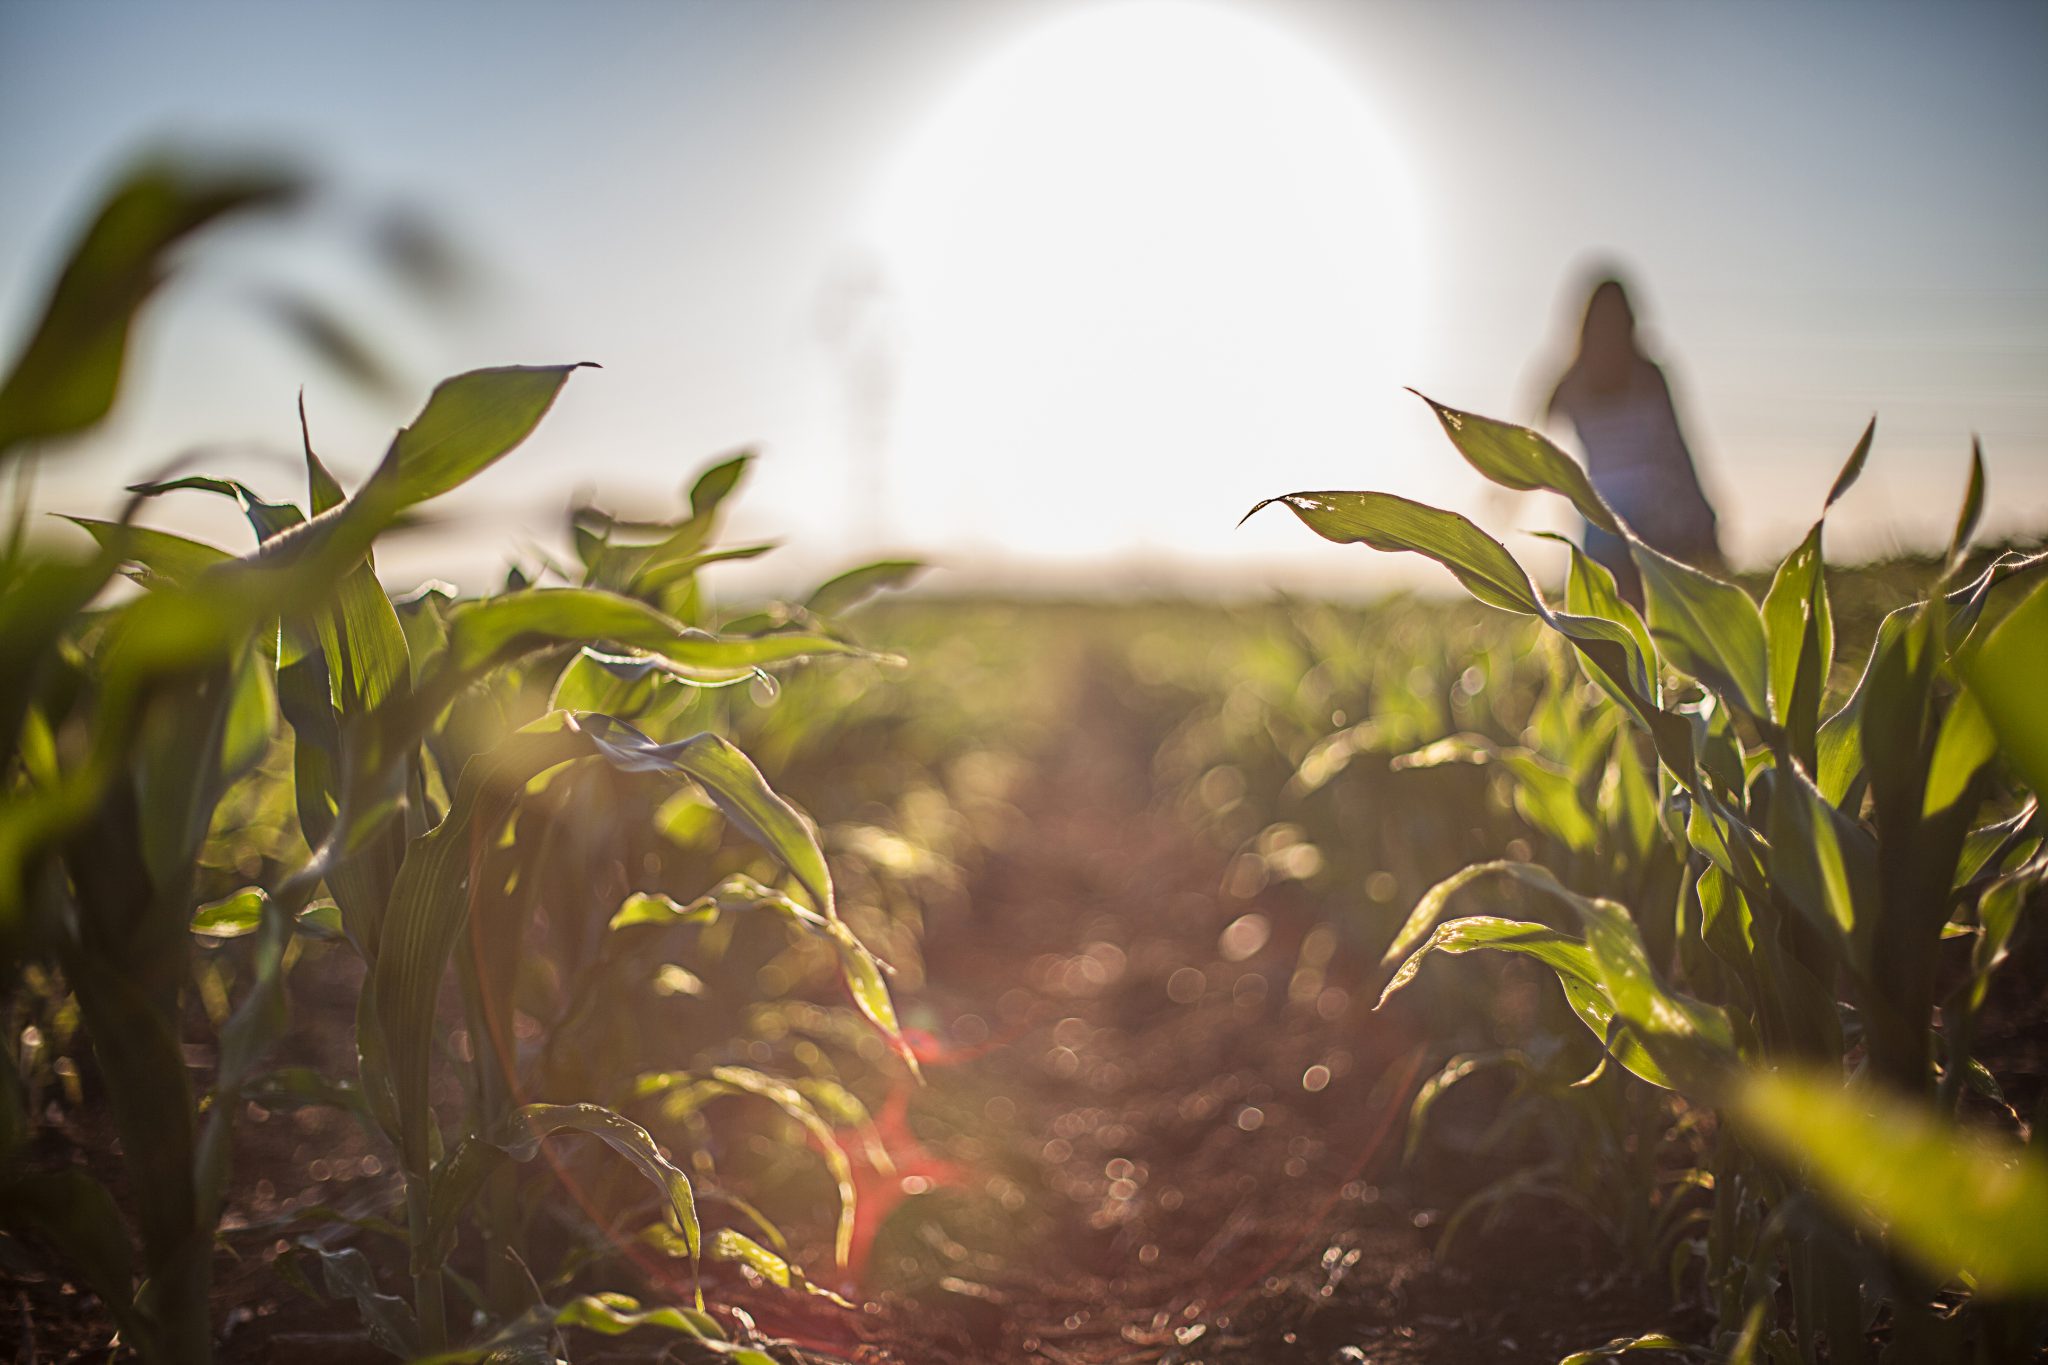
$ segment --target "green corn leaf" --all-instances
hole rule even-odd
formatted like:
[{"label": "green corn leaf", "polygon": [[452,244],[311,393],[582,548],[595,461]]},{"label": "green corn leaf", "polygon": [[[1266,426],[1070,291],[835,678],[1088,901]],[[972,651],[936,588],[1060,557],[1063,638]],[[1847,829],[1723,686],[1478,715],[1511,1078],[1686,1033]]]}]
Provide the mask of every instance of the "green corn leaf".
[{"label": "green corn leaf", "polygon": [[193,915],[190,926],[193,932],[213,939],[227,939],[240,937],[256,932],[269,898],[260,887],[247,887],[224,898],[201,905]]},{"label": "green corn leaf", "polygon": [[1981,442],[1973,438],[1970,474],[1963,503],[1960,509],[1946,557],[1947,564],[1944,577],[1954,574],[1961,565],[1982,513],[1985,493],[1985,476]]},{"label": "green corn leaf", "polygon": [[1988,994],[1991,977],[2004,962],[2026,901],[2048,882],[2048,858],[2037,858],[1992,883],[1978,900],[1977,916],[1981,932],[1972,947],[1970,975],[1965,997],[1969,1011],[1980,1011]]},{"label": "green corn leaf", "polygon": [[1998,741],[1975,695],[1966,690],[1957,694],[1943,715],[1930,760],[1922,809],[1922,819],[1933,819],[1962,799],[1980,770],[1996,756]]},{"label": "green corn leaf", "polygon": [[1382,966],[1389,966],[1407,957],[1424,938],[1442,915],[1451,897],[1473,882],[1498,870],[1498,864],[1480,863],[1468,866],[1431,886],[1415,905],[1380,960]]},{"label": "green corn leaf", "polygon": [[230,498],[238,504],[261,542],[266,542],[305,522],[304,514],[293,504],[269,502],[241,481],[205,476],[188,476],[164,482],[144,483],[130,486],[128,491],[142,497],[154,497],[176,491],[203,491]]},{"label": "green corn leaf", "polygon": [[121,380],[132,322],[144,303],[174,270],[174,251],[184,240],[223,218],[280,206],[300,193],[299,181],[278,172],[248,169],[233,171],[158,157],[133,167],[108,197],[66,261],[33,333],[0,386],[0,463],[26,443],[68,435],[96,425],[111,409]]},{"label": "green corn leaf", "polygon": [[638,596],[654,596],[693,577],[697,571],[712,564],[754,559],[778,547],[774,542],[711,550],[700,549],[705,534],[698,522],[687,522],[665,539],[649,544],[607,543],[592,549],[584,584]]},{"label": "green corn leaf", "polygon": [[414,423],[401,430],[359,497],[372,495],[406,508],[457,488],[521,444],[537,427],[572,372],[585,364],[481,369],[454,376],[437,386]]},{"label": "green corn leaf", "polygon": [[835,1182],[840,1206],[834,1244],[835,1260],[842,1268],[849,1263],[856,1211],[856,1195],[849,1158],[832,1129],[804,1095],[791,1084],[752,1069],[734,1066],[714,1067],[711,1077],[732,1090],[764,1098],[801,1125],[818,1145]]},{"label": "green corn leaf", "polygon": [[495,1135],[495,1145],[516,1161],[529,1161],[547,1136],[566,1131],[579,1131],[598,1137],[637,1168],[663,1195],[671,1226],[684,1237],[694,1258],[701,1250],[701,1233],[692,1188],[686,1175],[663,1155],[659,1147],[645,1129],[613,1111],[594,1105],[528,1104],[508,1116]]},{"label": "green corn leaf", "polygon": [[1636,749],[1631,731],[1617,728],[1595,806],[1610,829],[1626,838],[1625,850],[1638,864],[1651,858],[1658,841],[1660,812],[1655,782],[1655,759],[1645,762]]},{"label": "green corn leaf", "polygon": [[1415,750],[1395,756],[1388,761],[1388,769],[1394,772],[1427,769],[1456,765],[1486,765],[1495,762],[1499,751],[1491,741],[1477,734],[1463,733],[1442,738]]},{"label": "green corn leaf", "polygon": [[[1482,949],[1509,951],[1533,957],[1562,975],[1568,975],[1589,987],[1598,987],[1598,974],[1590,952],[1583,940],[1546,925],[1491,916],[1470,916],[1438,924],[1426,942],[1402,963],[1381,993],[1375,1007],[1380,1007],[1415,980],[1427,955],[1436,951],[1455,955]],[[1487,870],[1499,870],[1496,865],[1482,864]]]},{"label": "green corn leaf", "polygon": [[1739,587],[1669,557],[1638,541],[1629,545],[1644,585],[1650,631],[1664,658],[1681,671],[1701,681],[1754,718],[1770,720],[1768,653],[1763,619],[1755,602]]},{"label": "green corn leaf", "polygon": [[1811,770],[1816,761],[1814,750],[1822,695],[1833,658],[1833,624],[1822,559],[1822,522],[1816,522],[1803,540],[1779,567],[1765,596],[1762,612],[1769,663],[1769,689],[1772,718],[1792,735],[1793,750]]},{"label": "green corn leaf", "polygon": [[834,1292],[809,1280],[800,1266],[733,1229],[721,1229],[714,1235],[706,1254],[714,1260],[745,1264],[771,1283],[786,1289],[799,1289],[809,1294],[827,1299],[843,1309],[853,1309],[855,1305]]},{"label": "green corn leaf", "polygon": [[778,1365],[768,1354],[727,1342],[717,1321],[701,1309],[672,1306],[643,1309],[638,1301],[623,1294],[603,1292],[578,1297],[559,1307],[542,1304],[480,1341],[464,1347],[415,1357],[409,1365],[558,1365],[553,1343],[560,1328],[575,1328],[607,1336],[619,1336],[645,1326],[691,1337],[702,1350],[743,1365]]},{"label": "green corn leaf", "polygon": [[1823,511],[1830,508],[1853,487],[1860,478],[1874,439],[1876,419],[1873,415],[1830,489],[1825,501]]},{"label": "green corn leaf", "polygon": [[902,1036],[882,965],[842,920],[828,918],[742,875],[722,881],[712,892],[688,906],[678,906],[666,897],[638,895],[629,898],[610,923],[614,929],[641,924],[706,923],[722,914],[762,911],[780,916],[795,927],[827,940],[838,954],[843,978],[858,1009],[869,1021],[881,1029],[904,1061],[916,1071],[916,1059]]},{"label": "green corn leaf", "polygon": [[1285,505],[1316,533],[1337,543],[1360,543],[1387,552],[1413,551],[1444,565],[1480,601],[1511,612],[1536,616],[1564,635],[1608,679],[1605,684],[1656,740],[1660,755],[1687,781],[1693,769],[1684,723],[1657,709],[1652,663],[1623,614],[1619,619],[1552,612],[1523,568],[1503,546],[1461,515],[1376,491],[1293,493],[1256,504],[1246,518],[1273,502]]},{"label": "green corn leaf", "polygon": [[[1600,981],[1617,1017],[1668,1080],[1653,1082],[1699,1091],[1706,1088],[1736,1056],[1733,1030],[1723,1009],[1668,989],[1659,979],[1634,922],[1626,909],[1609,899],[1581,897],[1560,886],[1544,869],[1517,863],[1528,870],[1515,875],[1571,905],[1578,914],[1600,972]],[[1645,1075],[1624,1050],[1615,1048],[1616,1058],[1639,1075]]]},{"label": "green corn leaf", "polygon": [[1602,667],[1587,668],[1588,676],[1631,712],[1641,711],[1645,702],[1654,707],[1660,699],[1657,656],[1649,629],[1634,606],[1619,595],[1611,570],[1588,557],[1576,544],[1564,539],[1570,553],[1566,606],[1574,616],[1608,621],[1623,626],[1628,638],[1615,641],[1622,649],[1633,694],[1626,690]]},{"label": "green corn leaf", "polygon": [[641,717],[665,699],[664,684],[683,681],[672,676],[667,661],[655,655],[609,653],[585,645],[558,674],[549,702],[549,710],[596,711],[630,721]]},{"label": "green corn leaf", "polygon": [[708,925],[718,917],[718,907],[706,899],[686,908],[665,895],[648,893],[634,893],[626,898],[607,926],[613,930],[641,925],[664,926],[680,924]]},{"label": "green corn leaf", "polygon": [[1591,852],[1599,842],[1602,833],[1582,801],[1576,784],[1568,774],[1559,771],[1526,752],[1504,751],[1499,758],[1500,764],[1514,776],[1516,809],[1531,823],[1579,854]]},{"label": "green corn leaf", "polygon": [[1929,1107],[1900,1097],[1845,1088],[1832,1073],[1754,1072],[1735,1086],[1726,1108],[1749,1140],[1802,1172],[1839,1214],[1880,1237],[1925,1273],[1943,1281],[1963,1280],[1988,1299],[2048,1295],[2048,1166],[2038,1153],[1961,1129]]},{"label": "green corn leaf", "polygon": [[450,378],[437,387],[413,425],[400,431],[377,469],[355,496],[266,540],[245,565],[260,579],[274,574],[287,585],[314,584],[326,591],[366,555],[375,539],[416,504],[454,489],[507,454],[531,433],[576,365],[477,370]]},{"label": "green corn leaf", "polygon": [[556,1312],[553,1320],[556,1326],[571,1326],[613,1337],[643,1327],[653,1327],[688,1335],[717,1356],[744,1365],[777,1365],[772,1357],[761,1351],[727,1342],[716,1321],[703,1311],[671,1306],[642,1310],[634,1299],[618,1294],[585,1295]]},{"label": "green corn leaf", "polygon": [[593,750],[623,772],[656,772],[690,779],[704,789],[730,821],[780,861],[828,920],[836,917],[830,873],[813,823],[772,790],[745,754],[718,735],[707,733],[669,744],[659,744],[627,724],[602,715],[576,716],[569,722],[586,736]]},{"label": "green corn leaf", "polygon": [[465,680],[518,655],[557,645],[605,642],[661,656],[663,671],[684,681],[719,682],[743,678],[763,667],[826,654],[861,654],[859,647],[824,636],[794,633],[756,637],[724,637],[687,627],[642,602],[610,592],[586,588],[548,588],[462,603],[447,614],[448,644],[440,665],[443,673]]},{"label": "green corn leaf", "polygon": [[689,496],[693,518],[708,520],[713,518],[744,477],[754,457],[753,451],[743,451],[706,469],[693,483]]},{"label": "green corn leaf", "polygon": [[1958,862],[1952,886],[1958,890],[1993,867],[1994,863],[2009,859],[2018,849],[2016,861],[2026,861],[2041,846],[2040,834],[2029,832],[2040,813],[2038,798],[2030,797],[2026,804],[2010,816],[1972,830],[1966,838]]},{"label": "green corn leaf", "polygon": [[1615,1011],[1601,985],[1597,960],[1583,941],[1545,925],[1488,916],[1475,916],[1442,922],[1393,975],[1375,1007],[1380,1007],[1414,980],[1427,956],[1439,952],[1456,955],[1479,950],[1498,951],[1534,958],[1550,968],[1558,977],[1573,1013],[1628,1070],[1653,1084],[1668,1088],[1673,1084],[1626,1025],[1615,1023]]},{"label": "green corn leaf", "polygon": [[327,664],[336,712],[345,720],[373,711],[396,694],[401,697],[410,690],[411,670],[407,641],[392,605],[367,558],[339,581],[333,608],[320,614],[317,628]]},{"label": "green corn leaf", "polygon": [[744,1263],[771,1283],[785,1289],[793,1287],[792,1267],[786,1259],[732,1229],[720,1229],[714,1235],[708,1254],[712,1260]]},{"label": "green corn leaf", "polygon": [[315,516],[328,511],[346,501],[346,493],[336,478],[313,450],[302,391],[300,398],[299,409],[304,457],[307,469],[308,487],[308,504]]},{"label": "green corn leaf", "polygon": [[277,712],[277,702],[270,661],[261,653],[251,651],[236,664],[223,732],[219,767],[224,785],[238,780],[254,770],[269,751]]},{"label": "green corn leaf", "polygon": [[1622,1355],[1645,1351],[1682,1354],[1700,1359],[1710,1359],[1710,1353],[1700,1348],[1685,1344],[1665,1333],[1651,1333],[1632,1337],[1617,1338],[1602,1346],[1576,1352],[1560,1360],[1558,1365],[1596,1365]]},{"label": "green corn leaf", "polygon": [[[468,912],[474,874],[531,779],[552,766],[594,754],[622,771],[660,773],[697,782],[734,823],[783,863],[819,907],[817,916],[839,947],[858,1001],[897,1038],[894,1015],[873,960],[834,915],[830,874],[812,824],[772,791],[743,753],[711,733],[663,746],[612,717],[554,714],[465,766],[448,814],[439,826],[411,843],[394,884],[371,977],[370,1045],[384,1051],[408,1171],[427,1170],[431,1149],[427,1083],[434,1015],[443,969]],[[383,1083],[366,1055],[365,1083],[372,1093]]]},{"label": "green corn leaf", "polygon": [[[1866,945],[1878,906],[1877,846],[1866,831],[1827,801],[1815,785],[1795,768],[1777,768],[1770,777],[1770,836],[1769,873],[1771,883],[1829,938],[1837,943]],[[1867,961],[1862,946],[1854,953],[1859,965]]]},{"label": "green corn leaf", "polygon": [[1701,911],[1700,938],[1715,957],[1749,989],[1753,981],[1754,919],[1741,892],[1721,866],[1710,862],[1698,872],[1693,891]]},{"label": "green corn leaf", "polygon": [[1565,496],[1588,522],[1613,535],[1625,534],[1620,522],[1597,493],[1583,468],[1537,431],[1450,408],[1416,392],[1435,413],[1453,444],[1472,466],[1495,483],[1519,491],[1551,491]]},{"label": "green corn leaf", "polygon": [[810,595],[805,604],[806,610],[819,617],[830,618],[840,615],[879,592],[905,587],[926,569],[924,562],[915,560],[884,560],[852,569],[825,582]]},{"label": "green corn leaf", "polygon": [[1840,708],[1823,723],[1817,737],[1817,760],[1816,783],[1826,800],[1841,806],[1865,774],[1861,714],[1878,661],[1884,657],[1915,618],[1920,608],[1916,605],[1892,611],[1881,621],[1865,669],[1856,686]]},{"label": "green corn leaf", "polygon": [[463,1139],[431,1172],[426,1233],[413,1248],[414,1270],[439,1263],[452,1248],[461,1216],[505,1159],[525,1163],[537,1155],[543,1142],[558,1133],[578,1132],[597,1137],[631,1164],[662,1194],[667,1225],[680,1236],[693,1262],[701,1251],[701,1230],[692,1187],[686,1175],[667,1158],[645,1128],[598,1104],[524,1104],[504,1117],[488,1135]]},{"label": "green corn leaf", "polygon": [[2034,574],[2048,567],[2048,552],[2027,554],[2016,551],[2007,551],[1995,557],[1975,579],[1947,595],[1948,619],[1947,635],[1951,653],[1964,651],[1974,638],[1975,629],[1992,598],[1993,590],[2014,579]]},{"label": "green corn leaf", "polygon": [[664,1094],[685,1087],[707,1085],[731,1094],[749,1095],[768,1101],[805,1129],[819,1149],[835,1181],[840,1206],[835,1239],[835,1258],[842,1268],[849,1262],[856,1209],[856,1195],[849,1158],[830,1126],[801,1092],[788,1082],[745,1067],[719,1066],[704,1074],[684,1073],[661,1073],[639,1077],[635,1092],[643,1096]]},{"label": "green corn leaf", "polygon": [[65,517],[91,534],[101,548],[125,563],[139,565],[148,577],[176,583],[187,583],[208,569],[231,560],[233,556],[212,546],[174,534],[126,523],[81,517]]},{"label": "green corn leaf", "polygon": [[2048,709],[2041,706],[2042,680],[2048,677],[2048,584],[2038,585],[1979,642],[1974,642],[1956,659],[1960,673],[1997,740],[2000,752],[2034,793],[2048,792]]},{"label": "green corn leaf", "polygon": [[1246,520],[1271,503],[1285,506],[1313,531],[1334,543],[1359,543],[1384,552],[1415,552],[1447,567],[1472,594],[1486,604],[1516,613],[1543,616],[1547,612],[1525,570],[1503,546],[1463,516],[1386,493],[1325,491],[1292,493],[1261,501],[1246,514]]},{"label": "green corn leaf", "polygon": [[1706,1087],[1735,1054],[1732,1031],[1724,1011],[1668,989],[1658,980],[1632,919],[1624,908],[1609,900],[1580,896],[1561,885],[1545,868],[1528,863],[1494,862],[1469,867],[1431,891],[1449,888],[1436,904],[1480,876],[1505,875],[1572,908],[1587,936],[1582,941],[1545,926],[1487,917],[1446,922],[1402,964],[1381,995],[1380,1004],[1409,983],[1430,951],[1461,953],[1482,948],[1514,952],[1537,958],[1557,974],[1573,1009],[1624,1066],[1655,1085]]}]

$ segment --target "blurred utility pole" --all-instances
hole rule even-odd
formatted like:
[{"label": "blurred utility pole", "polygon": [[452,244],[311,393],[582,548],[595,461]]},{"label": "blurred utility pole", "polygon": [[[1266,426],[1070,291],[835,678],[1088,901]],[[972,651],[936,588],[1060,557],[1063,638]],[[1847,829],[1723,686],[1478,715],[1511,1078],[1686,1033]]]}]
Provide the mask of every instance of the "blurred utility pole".
[{"label": "blurred utility pole", "polygon": [[889,523],[888,452],[900,367],[900,317],[885,269],[877,257],[865,251],[848,257],[826,280],[820,292],[818,324],[821,338],[837,357],[844,390],[844,431],[849,460],[849,534],[858,549],[882,549],[893,533]]}]

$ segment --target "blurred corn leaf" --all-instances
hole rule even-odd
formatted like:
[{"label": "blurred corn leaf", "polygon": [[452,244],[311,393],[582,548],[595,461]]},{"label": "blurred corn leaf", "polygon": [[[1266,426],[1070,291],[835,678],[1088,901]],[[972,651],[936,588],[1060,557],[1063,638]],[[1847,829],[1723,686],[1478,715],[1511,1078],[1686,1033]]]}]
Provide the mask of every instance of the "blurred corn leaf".
[{"label": "blurred corn leaf", "polygon": [[175,270],[175,248],[199,231],[224,217],[290,203],[303,189],[298,178],[272,170],[221,168],[159,156],[135,165],[110,194],[65,263],[36,327],[0,388],[0,464],[27,443],[73,434],[98,423],[110,411],[121,381],[131,327],[138,310]]},{"label": "blurred corn leaf", "polygon": [[2038,1153],[1966,1133],[1922,1103],[1846,1087],[1835,1076],[1814,1072],[1784,1071],[1751,1073],[1734,1088],[1729,1111],[1749,1139],[1799,1170],[1842,1215],[1878,1234],[1928,1274],[1944,1281],[1963,1280],[1989,1298],[2048,1294],[2048,1166]]},{"label": "blurred corn leaf", "polygon": [[819,617],[830,618],[841,614],[877,593],[906,586],[927,568],[921,560],[885,560],[858,567],[832,578],[814,590],[805,603],[806,610]]}]

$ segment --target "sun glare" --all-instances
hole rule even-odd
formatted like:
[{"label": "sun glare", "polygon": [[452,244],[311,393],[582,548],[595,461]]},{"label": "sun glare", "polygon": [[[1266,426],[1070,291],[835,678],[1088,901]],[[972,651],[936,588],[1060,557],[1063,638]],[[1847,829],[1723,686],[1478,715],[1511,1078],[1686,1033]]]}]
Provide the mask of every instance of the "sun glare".
[{"label": "sun glare", "polygon": [[1305,44],[1229,6],[1192,0],[1143,0],[1074,14],[1023,39],[974,75],[929,119],[885,183],[871,224],[899,316],[902,371],[891,435],[887,495],[897,535],[936,548],[1061,558],[1267,551],[1300,538],[1233,522],[1258,497],[1302,486],[1364,485],[1395,439],[1401,380],[1418,372],[1420,235],[1408,173],[1357,91]]}]

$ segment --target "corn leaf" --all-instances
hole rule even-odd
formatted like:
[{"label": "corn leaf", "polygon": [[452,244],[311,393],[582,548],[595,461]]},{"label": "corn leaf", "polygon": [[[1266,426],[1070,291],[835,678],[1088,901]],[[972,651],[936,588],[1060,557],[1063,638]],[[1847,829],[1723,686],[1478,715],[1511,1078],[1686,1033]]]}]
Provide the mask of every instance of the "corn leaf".
[{"label": "corn leaf", "polygon": [[1772,718],[1792,735],[1793,750],[1811,770],[1816,761],[1814,750],[1822,694],[1833,655],[1833,625],[1822,560],[1822,523],[1817,521],[1802,541],[1778,568],[1764,599],[1762,611],[1770,669],[1769,689]]},{"label": "corn leaf", "polygon": [[702,787],[723,813],[751,839],[775,856],[798,882],[820,912],[829,919],[837,918],[830,874],[813,823],[772,790],[746,755],[722,738],[709,732],[669,744],[658,744],[626,723],[602,715],[574,716],[569,723],[584,734],[591,749],[621,771],[662,773],[692,780]]},{"label": "corn leaf", "polygon": [[73,434],[99,422],[112,408],[124,368],[129,334],[138,310],[173,271],[173,252],[182,241],[224,217],[279,206],[296,196],[301,186],[291,176],[259,170],[229,171],[155,157],[134,167],[109,196],[63,266],[37,325],[0,388],[0,463],[25,443]]},{"label": "corn leaf", "polygon": [[[849,1158],[832,1129],[807,1098],[790,1083],[750,1068],[729,1065],[714,1067],[709,1073],[658,1073],[639,1077],[635,1094],[649,1096],[696,1088],[758,1097],[769,1102],[806,1130],[818,1147],[836,1183],[839,1205],[835,1239],[835,1257],[840,1267],[848,1264],[856,1212],[856,1195]],[[693,1106],[709,1096],[701,1093],[693,1097]],[[787,1285],[786,1269],[782,1283]]]},{"label": "corn leaf", "polygon": [[1667,556],[1636,540],[1629,546],[1644,585],[1650,631],[1663,657],[1679,670],[1701,681],[1752,717],[1770,719],[1768,654],[1763,620],[1755,602],[1741,588]]},{"label": "corn leaf", "polygon": [[436,387],[415,422],[400,431],[366,487],[404,507],[431,499],[460,486],[518,446],[529,436],[552,405],[571,372],[584,364],[528,367],[516,366],[475,370],[450,378]]},{"label": "corn leaf", "polygon": [[1437,926],[1426,941],[1403,963],[1386,986],[1375,1008],[1381,1007],[1413,981],[1431,953],[1461,954],[1480,950],[1497,951],[1534,958],[1555,972],[1575,1015],[1627,1069],[1653,1084],[1670,1089],[1672,1082],[1625,1024],[1617,1024],[1613,1004],[1603,989],[1597,961],[1585,941],[1545,925],[1490,916],[1474,916],[1447,921]]},{"label": "corn leaf", "polygon": [[1878,900],[1877,850],[1869,834],[1837,808],[1828,803],[1815,785],[1795,768],[1777,768],[1770,776],[1770,836],[1769,873],[1771,881],[1823,934],[1843,943],[1867,941]]},{"label": "corn leaf", "polygon": [[1959,671],[1995,736],[2001,753],[2034,792],[2048,792],[2048,712],[2041,704],[2042,681],[2048,678],[2048,583],[2036,587],[1990,633],[1958,658]]},{"label": "corn leaf", "polygon": [[1544,616],[1547,612],[1526,572],[1505,547],[1461,515],[1384,493],[1324,491],[1292,493],[1261,501],[1246,514],[1247,519],[1269,504],[1284,505],[1315,533],[1337,543],[1360,543],[1383,552],[1417,552],[1447,567],[1474,596],[1489,605],[1520,614]]},{"label": "corn leaf", "polygon": [[1964,1131],[1925,1105],[1889,1095],[1844,1088],[1836,1076],[1817,1072],[1754,1072],[1734,1087],[1728,1110],[1748,1139],[1801,1171],[1841,1215],[1888,1240],[1893,1249],[1938,1280],[1965,1280],[1987,1299],[2048,1294],[2048,1166],[2038,1153]]},{"label": "corn leaf", "polygon": [[817,616],[828,618],[840,615],[876,593],[906,586],[926,569],[924,562],[915,560],[884,560],[858,567],[836,576],[818,587],[805,602],[806,610]]},{"label": "corn leaf", "polygon": [[139,566],[147,577],[177,583],[189,582],[203,572],[234,557],[227,552],[189,538],[127,523],[82,517],[65,517],[89,533],[102,549],[117,557],[122,562]]},{"label": "corn leaf", "polygon": [[746,677],[759,668],[826,654],[862,654],[861,648],[823,635],[794,633],[749,637],[724,637],[687,627],[640,601],[611,592],[587,588],[546,588],[464,603],[453,608],[447,615],[448,643],[440,664],[443,677],[430,687],[442,692],[514,657],[556,645],[606,642],[659,655],[664,672],[686,681],[717,682]]},{"label": "corn leaf", "polygon": [[1584,469],[1539,432],[1448,407],[1417,393],[1432,408],[1455,447],[1474,468],[1497,484],[1520,491],[1551,491],[1565,496],[1588,522],[1613,535],[1625,535],[1622,525],[1595,490]]}]

